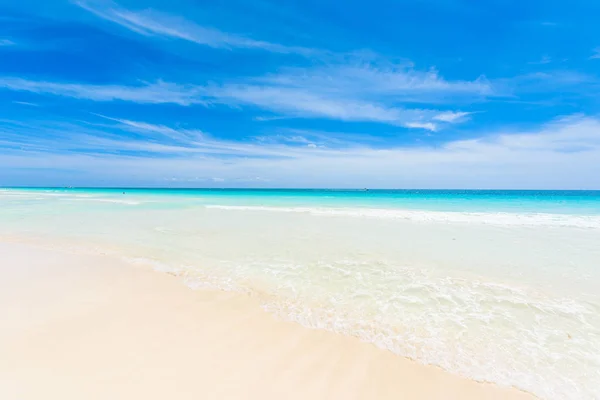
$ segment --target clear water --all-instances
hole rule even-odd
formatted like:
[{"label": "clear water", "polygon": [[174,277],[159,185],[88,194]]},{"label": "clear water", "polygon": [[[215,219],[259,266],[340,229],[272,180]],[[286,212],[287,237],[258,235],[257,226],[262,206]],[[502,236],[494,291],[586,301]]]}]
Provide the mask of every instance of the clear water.
[{"label": "clear water", "polygon": [[127,260],[178,274],[192,287],[213,287],[250,292],[262,299],[265,308],[281,317],[312,327],[353,335],[401,355],[479,380],[517,387],[548,399],[600,399],[600,191],[370,191],[266,190],[51,189],[0,189],[0,235],[36,238],[65,248],[118,254]]},{"label": "clear water", "polygon": [[141,189],[137,188],[111,189],[96,188],[90,189],[78,189],[35,188],[37,189],[11,189],[19,192],[66,194],[83,197],[93,195],[97,198],[118,196],[124,193],[133,201],[142,200],[150,200],[159,196],[170,201],[186,201],[197,204],[208,204],[254,206],[323,207],[375,208],[438,211],[543,213],[589,215],[600,215],[600,191],[479,190],[344,190],[270,189]]}]

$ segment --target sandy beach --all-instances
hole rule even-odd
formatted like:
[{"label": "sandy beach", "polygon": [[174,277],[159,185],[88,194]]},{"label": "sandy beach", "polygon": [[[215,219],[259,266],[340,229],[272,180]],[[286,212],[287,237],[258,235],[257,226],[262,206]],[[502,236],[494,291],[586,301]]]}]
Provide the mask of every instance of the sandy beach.
[{"label": "sandy beach", "polygon": [[276,1],[8,0],[0,3],[0,400],[276,400],[495,399],[600,400],[600,75],[600,0],[565,1]]},{"label": "sandy beach", "polygon": [[453,375],[436,367],[424,366],[353,338],[324,331],[312,330],[290,322],[280,321],[263,310],[256,299],[244,294],[189,289],[176,277],[123,263],[107,256],[69,254],[20,243],[0,242],[0,314],[3,318],[0,333],[0,398],[21,400],[38,399],[267,399],[524,399],[533,397],[519,391],[476,382]]}]

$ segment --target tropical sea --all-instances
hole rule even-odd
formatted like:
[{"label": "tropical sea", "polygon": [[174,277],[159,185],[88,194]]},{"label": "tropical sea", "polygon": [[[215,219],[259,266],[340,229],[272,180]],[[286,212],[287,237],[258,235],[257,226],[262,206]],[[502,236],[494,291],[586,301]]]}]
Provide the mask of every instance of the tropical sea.
[{"label": "tropical sea", "polygon": [[191,289],[210,288],[246,292],[260,299],[264,308],[278,316],[313,328],[329,330],[353,336],[419,362],[437,366],[472,379],[516,387],[546,399],[599,399],[600,391],[600,191],[341,190],[149,189],[104,189],[0,188],[0,237],[34,241],[67,251],[115,254],[128,262],[179,275]]}]

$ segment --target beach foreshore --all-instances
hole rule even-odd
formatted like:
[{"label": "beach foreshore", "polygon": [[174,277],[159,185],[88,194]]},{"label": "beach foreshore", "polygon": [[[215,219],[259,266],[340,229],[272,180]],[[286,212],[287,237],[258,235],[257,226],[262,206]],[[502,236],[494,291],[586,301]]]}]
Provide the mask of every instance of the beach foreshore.
[{"label": "beach foreshore", "polygon": [[425,366],[351,337],[303,327],[295,323],[280,320],[263,310],[258,299],[246,294],[207,290],[190,290],[176,277],[127,263],[110,256],[69,253],[18,242],[0,242],[0,398],[20,400],[141,399],[482,399],[532,399],[531,395],[521,391],[473,381],[432,366]]}]

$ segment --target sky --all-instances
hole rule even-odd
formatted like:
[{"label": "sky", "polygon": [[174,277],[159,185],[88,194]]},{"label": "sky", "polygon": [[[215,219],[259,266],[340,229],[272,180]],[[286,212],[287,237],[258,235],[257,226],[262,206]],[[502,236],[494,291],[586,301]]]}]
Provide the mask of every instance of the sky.
[{"label": "sky", "polygon": [[367,2],[352,0],[144,0],[0,0],[0,186],[381,188],[554,189],[600,189],[600,2],[593,0],[372,0]]}]

